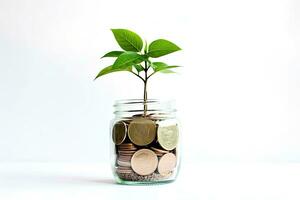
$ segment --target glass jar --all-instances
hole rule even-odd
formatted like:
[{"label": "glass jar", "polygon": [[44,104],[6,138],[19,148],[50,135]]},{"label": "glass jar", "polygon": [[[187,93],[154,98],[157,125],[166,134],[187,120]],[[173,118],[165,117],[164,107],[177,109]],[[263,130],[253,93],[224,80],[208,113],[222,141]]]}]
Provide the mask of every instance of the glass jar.
[{"label": "glass jar", "polygon": [[114,112],[115,116],[111,123],[110,133],[111,147],[111,161],[112,169],[116,182],[122,184],[138,184],[161,183],[174,181],[178,175],[180,161],[179,138],[179,125],[176,116],[176,109],[174,109],[174,101],[169,101],[147,100],[146,102],[138,99],[132,99],[128,100],[119,100],[114,104],[115,110]]}]

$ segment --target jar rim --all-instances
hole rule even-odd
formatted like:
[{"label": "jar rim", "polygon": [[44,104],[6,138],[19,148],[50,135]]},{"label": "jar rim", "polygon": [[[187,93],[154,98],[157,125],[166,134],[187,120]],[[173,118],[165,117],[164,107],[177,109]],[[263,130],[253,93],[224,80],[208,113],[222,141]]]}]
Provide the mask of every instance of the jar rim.
[{"label": "jar rim", "polygon": [[145,101],[142,99],[119,99],[115,100],[115,101],[113,106],[115,107],[119,105],[124,105],[141,104],[153,104],[157,103],[162,104],[175,104],[176,102],[176,100],[174,99],[164,100],[166,99],[148,99]]},{"label": "jar rim", "polygon": [[146,110],[147,115],[150,115],[155,116],[158,118],[169,118],[173,116],[175,116],[176,111],[175,106],[175,100],[168,100],[148,99],[146,102],[142,99],[123,99],[119,100],[116,100],[114,106],[113,104],[114,110],[114,114],[118,116],[124,116],[131,117],[135,115],[140,115],[145,113]]}]

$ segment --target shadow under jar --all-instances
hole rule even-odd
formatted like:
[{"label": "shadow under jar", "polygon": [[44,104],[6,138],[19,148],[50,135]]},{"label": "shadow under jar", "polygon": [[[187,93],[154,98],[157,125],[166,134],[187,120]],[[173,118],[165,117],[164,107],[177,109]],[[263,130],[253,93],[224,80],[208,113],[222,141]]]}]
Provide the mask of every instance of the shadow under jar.
[{"label": "shadow under jar", "polygon": [[148,184],[170,182],[175,180],[178,174],[180,161],[179,140],[179,125],[176,116],[176,109],[173,108],[174,101],[169,101],[147,100],[147,101],[132,99],[134,100],[120,100],[115,102],[115,117],[112,121],[110,130],[111,136],[111,156],[112,170],[117,183],[126,184]]}]

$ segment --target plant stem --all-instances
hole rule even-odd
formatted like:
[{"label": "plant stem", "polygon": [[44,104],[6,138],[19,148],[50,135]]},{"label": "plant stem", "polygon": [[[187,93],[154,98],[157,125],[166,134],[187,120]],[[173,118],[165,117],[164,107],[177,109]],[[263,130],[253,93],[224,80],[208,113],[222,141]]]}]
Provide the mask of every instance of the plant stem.
[{"label": "plant stem", "polygon": [[145,68],[144,73],[145,71],[144,87],[144,98],[143,96],[144,104],[144,117],[146,117],[147,113],[147,83],[148,79],[147,74],[148,68],[147,61],[145,61]]},{"label": "plant stem", "polygon": [[140,76],[140,75],[135,73],[131,71],[131,73],[138,77],[139,78],[143,81],[145,80]]}]

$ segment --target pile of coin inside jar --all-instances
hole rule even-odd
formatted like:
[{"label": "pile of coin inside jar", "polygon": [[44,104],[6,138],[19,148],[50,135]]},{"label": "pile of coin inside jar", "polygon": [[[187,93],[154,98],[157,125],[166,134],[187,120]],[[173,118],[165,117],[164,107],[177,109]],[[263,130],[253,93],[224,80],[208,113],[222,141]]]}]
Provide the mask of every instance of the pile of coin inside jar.
[{"label": "pile of coin inside jar", "polygon": [[115,168],[115,172],[120,179],[127,181],[153,181],[166,180],[173,174],[177,164],[178,155],[177,148],[179,133],[177,124],[171,125],[160,125],[159,121],[152,119],[149,117],[133,117],[132,119],[128,120],[119,121],[114,124],[112,130],[112,137],[115,147],[116,155]]}]

